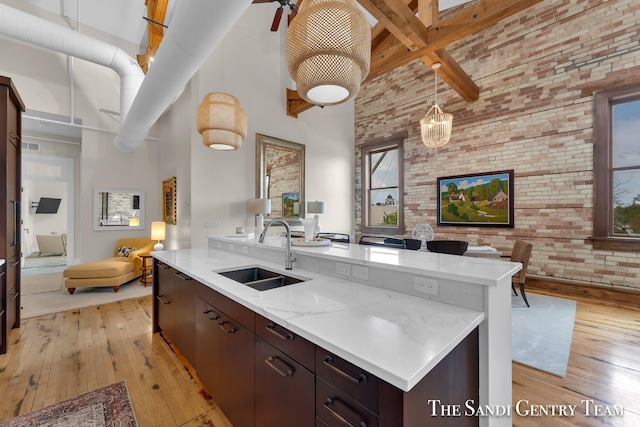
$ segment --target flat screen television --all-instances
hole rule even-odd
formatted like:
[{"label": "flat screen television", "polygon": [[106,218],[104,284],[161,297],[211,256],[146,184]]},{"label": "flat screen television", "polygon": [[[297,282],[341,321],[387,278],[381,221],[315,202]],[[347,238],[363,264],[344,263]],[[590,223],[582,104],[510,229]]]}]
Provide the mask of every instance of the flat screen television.
[{"label": "flat screen television", "polygon": [[53,214],[57,213],[61,200],[62,199],[56,198],[51,198],[41,197],[40,199],[35,214]]}]

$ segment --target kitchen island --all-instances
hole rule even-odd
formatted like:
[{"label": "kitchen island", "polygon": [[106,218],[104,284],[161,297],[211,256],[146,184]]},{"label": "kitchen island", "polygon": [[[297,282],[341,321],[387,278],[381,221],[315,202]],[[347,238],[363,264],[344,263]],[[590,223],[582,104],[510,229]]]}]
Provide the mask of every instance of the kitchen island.
[{"label": "kitchen island", "polygon": [[[156,260],[165,263],[260,316],[272,321],[325,350],[366,371],[403,392],[410,392],[455,349],[477,330],[478,343],[479,401],[480,405],[510,405],[511,398],[510,277],[522,267],[514,263],[474,258],[335,243],[326,247],[294,247],[294,254],[297,258],[294,269],[284,273],[305,280],[293,285],[261,292],[240,284],[217,273],[254,265],[284,272],[282,261],[284,257],[283,239],[270,238],[267,245],[260,244],[254,239],[211,237],[207,248],[159,252],[152,253]],[[508,425],[511,421],[509,417],[481,417],[472,421],[484,425]],[[435,409],[423,402],[422,412],[426,424]],[[431,295],[415,290],[427,280]],[[454,426],[465,420],[451,418]]]}]

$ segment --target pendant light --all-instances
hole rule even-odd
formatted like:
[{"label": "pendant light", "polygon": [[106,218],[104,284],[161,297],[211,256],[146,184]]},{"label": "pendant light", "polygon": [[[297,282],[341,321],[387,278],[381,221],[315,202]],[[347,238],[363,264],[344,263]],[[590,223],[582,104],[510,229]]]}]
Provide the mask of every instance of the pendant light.
[{"label": "pendant light", "polygon": [[229,94],[221,92],[212,92],[204,96],[203,102],[198,106],[197,115],[197,130],[202,136],[204,145],[217,150],[235,150],[239,148],[247,133],[247,117],[245,112],[240,106],[239,100],[233,96]]},{"label": "pendant light", "polygon": [[369,73],[371,47],[371,30],[365,14],[360,10],[355,0],[306,0],[299,8],[287,31],[286,48],[289,75],[295,80],[298,94],[305,100],[312,104],[322,106],[339,104],[348,100],[358,93],[361,83]]},{"label": "pendant light", "polygon": [[437,103],[437,71],[441,64],[436,62],[431,66],[434,71],[435,89],[435,103],[420,122],[421,133],[423,144],[427,147],[436,149],[445,145],[449,142],[452,130],[452,123],[453,115],[448,113],[443,112]]}]

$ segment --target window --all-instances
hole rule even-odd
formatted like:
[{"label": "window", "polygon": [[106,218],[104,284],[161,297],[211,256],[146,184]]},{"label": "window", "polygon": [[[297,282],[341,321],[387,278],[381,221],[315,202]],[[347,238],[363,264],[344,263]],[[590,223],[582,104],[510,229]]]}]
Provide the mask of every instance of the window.
[{"label": "window", "polygon": [[364,145],[361,150],[362,168],[362,201],[362,233],[397,235],[404,235],[403,209],[403,137],[394,137],[386,140]]},{"label": "window", "polygon": [[632,85],[599,92],[595,96],[594,185],[594,248],[599,249],[640,251],[640,145],[637,140],[637,136],[640,132],[640,85]]}]

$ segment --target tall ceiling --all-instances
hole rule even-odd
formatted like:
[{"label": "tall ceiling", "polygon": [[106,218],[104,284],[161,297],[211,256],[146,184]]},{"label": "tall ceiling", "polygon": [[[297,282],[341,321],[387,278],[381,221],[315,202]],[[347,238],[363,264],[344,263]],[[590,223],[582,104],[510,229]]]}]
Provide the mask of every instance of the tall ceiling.
[{"label": "tall ceiling", "polygon": [[[480,31],[544,0],[356,0],[365,12],[371,25],[371,65],[368,79],[377,77],[419,59],[428,67],[440,62],[439,76],[467,102],[479,99],[479,89],[472,79],[447,51],[447,46],[463,38]],[[170,27],[175,0],[149,0],[149,11],[145,0],[22,0],[33,5],[64,16],[74,29],[78,22],[82,32],[82,26],[89,26],[129,41],[139,46],[138,61],[145,71],[161,40],[152,30],[153,40],[147,45],[149,24],[144,18],[151,12],[155,17],[161,5],[162,15],[166,4],[166,16],[159,20]],[[287,114],[294,117],[313,106],[300,98],[295,91],[287,90]],[[256,3],[249,7],[276,10],[279,3]],[[268,31],[270,22],[265,22],[264,28],[255,31]],[[286,20],[282,20],[281,29],[285,24]]]},{"label": "tall ceiling", "polygon": [[[60,0],[56,1],[48,0],[22,0],[35,6],[68,18],[74,24],[79,21],[80,27],[89,26],[141,46],[143,51],[147,44],[147,22],[142,18],[148,14],[145,0]],[[440,11],[471,1],[469,0],[440,0],[439,5]],[[176,0],[169,0],[165,22],[168,26],[171,20],[172,8]],[[271,9],[275,12],[276,4],[262,3],[250,6]],[[377,21],[374,17],[365,11],[373,27]],[[265,32],[271,22],[265,22]]]}]

